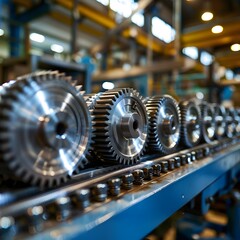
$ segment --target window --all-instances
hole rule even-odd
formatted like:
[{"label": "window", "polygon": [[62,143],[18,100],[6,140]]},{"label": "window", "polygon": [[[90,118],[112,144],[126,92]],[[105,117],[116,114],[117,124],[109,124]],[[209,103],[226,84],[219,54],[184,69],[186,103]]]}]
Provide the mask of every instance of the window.
[{"label": "window", "polygon": [[174,40],[175,36],[175,29],[173,28],[168,24],[159,18],[157,17],[153,17],[152,20],[152,34],[156,37],[167,43],[169,43]]},{"label": "window", "polygon": [[200,62],[204,65],[206,66],[210,65],[213,61],[213,59],[212,55],[205,51],[204,50],[201,54],[200,58]]},{"label": "window", "polygon": [[[132,13],[138,6],[138,4],[133,1],[135,0],[96,0],[100,3],[106,6],[109,5],[110,8],[117,13],[122,16],[126,18],[128,18]],[[132,17],[131,21],[140,27],[142,27],[144,24],[144,16],[142,12],[136,12]]]},{"label": "window", "polygon": [[95,0],[98,2],[106,6],[108,6],[109,2],[109,0]]},{"label": "window", "polygon": [[195,47],[185,47],[185,49],[184,47],[182,51],[183,53],[184,54],[189,57],[196,60],[197,58],[198,60],[198,49]]}]

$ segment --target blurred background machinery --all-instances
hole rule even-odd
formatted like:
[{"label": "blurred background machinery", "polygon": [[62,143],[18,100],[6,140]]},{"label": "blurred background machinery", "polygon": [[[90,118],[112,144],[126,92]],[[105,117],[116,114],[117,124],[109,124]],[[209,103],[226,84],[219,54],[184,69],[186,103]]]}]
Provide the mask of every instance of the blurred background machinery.
[{"label": "blurred background machinery", "polygon": [[[240,37],[239,0],[119,0],[28,0],[0,0],[0,104],[0,238],[65,239],[95,239],[102,235],[106,239],[203,239],[211,237],[218,239],[240,239],[239,232],[239,165],[240,102],[239,97]],[[221,218],[221,224],[213,223],[210,218]],[[126,167],[122,164],[135,164]]]}]

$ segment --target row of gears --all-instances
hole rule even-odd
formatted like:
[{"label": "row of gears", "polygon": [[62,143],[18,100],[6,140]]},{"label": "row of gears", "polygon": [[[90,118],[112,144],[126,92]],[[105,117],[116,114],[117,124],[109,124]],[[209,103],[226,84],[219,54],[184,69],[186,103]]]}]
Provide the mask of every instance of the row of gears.
[{"label": "row of gears", "polygon": [[135,164],[140,162],[141,156],[145,153],[158,153],[166,155],[175,152],[180,148],[193,147],[202,142],[210,142],[216,139],[221,139],[226,136],[230,138],[240,133],[240,112],[232,108],[225,108],[219,105],[193,101],[183,101],[179,103],[169,95],[155,96],[143,99],[136,90],[128,88],[115,89],[100,93],[88,95],[81,91],[81,86],[74,85],[72,79],[55,71],[43,71],[20,77],[15,81],[4,84],[0,87],[0,153],[1,175],[10,174],[24,182],[44,187],[55,186],[65,182],[87,165],[88,161],[101,161],[114,164]]}]

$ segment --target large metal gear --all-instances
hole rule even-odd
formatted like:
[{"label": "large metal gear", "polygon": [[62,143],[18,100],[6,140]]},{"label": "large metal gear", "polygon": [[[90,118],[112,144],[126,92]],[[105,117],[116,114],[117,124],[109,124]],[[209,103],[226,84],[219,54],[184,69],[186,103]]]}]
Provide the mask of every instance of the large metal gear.
[{"label": "large metal gear", "polygon": [[155,96],[147,100],[146,105],[148,115],[149,119],[148,140],[148,144],[149,150],[152,150],[167,154],[173,153],[176,149],[178,145],[180,138],[180,122],[181,124],[180,110],[176,101],[172,97],[168,95],[162,96]]},{"label": "large metal gear", "polygon": [[213,107],[215,123],[216,124],[215,127],[216,127],[215,132],[215,138],[218,140],[222,139],[225,135],[226,128],[225,113],[225,108],[223,106],[215,104],[213,104],[212,107]]},{"label": "large metal gear", "polygon": [[183,145],[188,147],[192,147],[197,145],[200,142],[201,138],[201,115],[199,107],[192,101],[181,101],[179,105],[181,113],[181,140]]},{"label": "large metal gear", "polygon": [[214,111],[212,107],[205,102],[204,102],[200,104],[201,114],[202,122],[201,126],[202,130],[202,138],[203,142],[209,143],[214,140],[215,136],[216,127],[214,115]]},{"label": "large metal gear", "polygon": [[126,164],[133,164],[139,162],[140,156],[144,150],[147,137],[147,129],[148,123],[146,110],[144,105],[138,92],[132,89],[126,88],[121,89],[115,89],[107,91],[98,96],[92,113],[93,117],[94,150],[100,158],[105,161]]},{"label": "large metal gear", "polygon": [[49,71],[24,76],[20,78],[11,87],[11,91],[6,91],[2,96],[2,100],[0,104],[1,111],[0,116],[0,142],[1,160],[14,172],[12,173],[25,182],[29,182],[35,185],[45,186],[54,186],[66,181],[79,167],[83,167],[86,162],[85,155],[88,148],[91,137],[91,124],[90,115],[86,104],[80,92],[74,87],[67,82],[68,78],[63,75],[53,71]]},{"label": "large metal gear", "polygon": [[226,135],[228,138],[232,138],[235,135],[236,131],[235,113],[235,112],[233,108],[226,108],[226,113],[225,117],[226,121]]}]

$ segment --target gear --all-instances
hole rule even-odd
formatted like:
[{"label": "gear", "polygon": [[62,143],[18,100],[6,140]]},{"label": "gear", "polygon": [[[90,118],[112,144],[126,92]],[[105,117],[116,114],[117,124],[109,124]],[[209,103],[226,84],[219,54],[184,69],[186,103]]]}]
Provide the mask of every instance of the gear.
[{"label": "gear", "polygon": [[148,127],[147,115],[145,107],[138,92],[129,88],[125,88],[121,89],[115,89],[107,91],[101,94],[96,101],[92,114],[93,115],[94,145],[94,149],[97,155],[105,161],[127,164],[132,164],[137,162],[140,160],[140,156],[143,152],[145,148],[145,144],[147,137],[147,125]]},{"label": "gear", "polygon": [[231,138],[235,136],[236,132],[236,127],[235,116],[235,112],[233,108],[226,108],[226,118],[225,116],[226,122],[226,136],[229,138]]},{"label": "gear", "polygon": [[146,102],[146,106],[149,119],[148,140],[148,145],[149,149],[167,154],[173,153],[176,149],[178,145],[180,138],[180,110],[176,101],[172,97],[168,95],[162,96],[155,96],[151,98]]},{"label": "gear", "polygon": [[214,113],[214,117],[216,125],[215,134],[215,138],[218,140],[222,139],[225,135],[226,128],[225,115],[225,108],[223,106],[215,104],[212,105]]},{"label": "gear", "polygon": [[201,116],[199,107],[192,101],[181,101],[179,105],[181,113],[181,121],[182,119],[181,126],[181,140],[183,145],[189,147],[193,147],[197,145],[200,142],[201,138]]},{"label": "gear", "polygon": [[11,91],[7,91],[2,97],[0,118],[0,149],[2,159],[14,173],[16,175],[25,182],[30,182],[34,185],[47,186],[54,186],[66,181],[79,167],[83,167],[86,163],[85,154],[88,148],[91,137],[91,121],[89,112],[86,104],[81,94],[65,80],[70,80],[63,75],[52,71],[46,71],[28,75],[19,78],[11,87]]},{"label": "gear", "polygon": [[205,102],[204,102],[200,104],[201,114],[202,122],[201,126],[202,130],[202,141],[208,143],[209,143],[214,140],[215,135],[216,127],[215,121],[213,108]]}]

